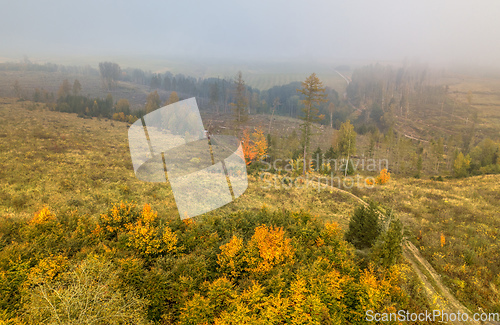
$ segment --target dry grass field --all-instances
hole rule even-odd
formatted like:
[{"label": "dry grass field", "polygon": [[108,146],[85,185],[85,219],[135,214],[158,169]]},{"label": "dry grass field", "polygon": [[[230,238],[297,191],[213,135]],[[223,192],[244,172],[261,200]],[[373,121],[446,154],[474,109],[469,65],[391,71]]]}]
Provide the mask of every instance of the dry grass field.
[{"label": "dry grass field", "polygon": [[[1,146],[0,154],[3,164],[0,172],[2,176],[0,186],[0,213],[4,214],[28,217],[45,205],[61,210],[75,209],[92,217],[97,216],[111,204],[122,201],[134,201],[140,204],[149,203],[162,215],[174,218],[177,214],[171,190],[167,184],[144,183],[136,179],[132,167],[127,136],[128,124],[104,119],[83,119],[71,114],[49,111],[41,104],[35,104],[28,102],[18,102],[14,99],[5,98],[1,100],[0,120],[3,127],[0,132]],[[308,210],[315,214],[326,216],[334,212],[343,218],[342,224],[346,224],[348,213],[343,213],[352,210],[353,206],[346,207],[341,201],[337,208],[334,200],[326,200],[331,193],[320,193],[321,198],[325,198],[325,203],[318,204],[317,193],[308,189],[280,190],[262,191],[262,186],[268,185],[258,183],[258,177],[251,176],[250,186],[245,195],[220,210],[221,212],[243,210],[258,210],[264,205],[287,209]],[[277,128],[289,125],[282,122]],[[260,121],[257,117],[256,125],[260,125]],[[287,118],[277,118],[286,122]]]}]

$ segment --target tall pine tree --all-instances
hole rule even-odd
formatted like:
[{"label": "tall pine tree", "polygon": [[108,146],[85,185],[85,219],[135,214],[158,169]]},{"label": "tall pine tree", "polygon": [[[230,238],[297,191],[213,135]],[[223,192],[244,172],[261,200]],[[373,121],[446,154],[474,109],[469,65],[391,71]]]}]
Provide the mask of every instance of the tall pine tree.
[{"label": "tall pine tree", "polygon": [[303,164],[303,175],[305,175],[307,166],[306,161],[310,144],[310,141],[312,134],[313,123],[321,120],[325,117],[319,114],[319,104],[326,101],[325,87],[314,72],[302,83],[302,88],[296,90],[304,96],[301,101],[305,107],[302,109],[303,115],[301,118],[303,122],[301,125],[302,136],[303,156],[304,163]]},{"label": "tall pine tree", "polygon": [[246,94],[246,87],[240,70],[237,74],[235,82],[235,102],[231,104],[235,113],[236,121],[238,125],[243,122],[247,120],[248,116],[246,111],[248,104],[248,100]]}]

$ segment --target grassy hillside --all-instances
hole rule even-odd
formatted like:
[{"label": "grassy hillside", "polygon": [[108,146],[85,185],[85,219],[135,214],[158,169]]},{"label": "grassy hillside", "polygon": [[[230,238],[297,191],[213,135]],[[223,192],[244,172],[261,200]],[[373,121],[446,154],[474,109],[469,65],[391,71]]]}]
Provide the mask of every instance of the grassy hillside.
[{"label": "grassy hillside", "polygon": [[[2,179],[0,190],[0,213],[29,216],[45,204],[61,211],[75,209],[82,213],[95,217],[112,203],[123,201],[134,201],[141,205],[148,203],[161,214],[173,218],[177,213],[169,185],[140,182],[134,175],[127,139],[128,124],[104,119],[82,119],[73,114],[68,114],[50,111],[41,104],[33,104],[29,102],[18,102],[14,99],[2,98],[1,103],[0,117],[3,127],[0,136],[2,140],[0,154],[4,163],[1,171]],[[255,174],[251,179],[250,186],[245,196],[223,208],[223,211],[251,210],[260,209],[263,205],[307,210],[324,217],[330,213],[332,206],[321,204],[315,204],[315,193],[309,189],[294,189],[290,192],[281,189],[271,190],[270,193],[261,190],[268,183],[258,183],[259,179]],[[334,209],[342,212],[351,211],[341,205]],[[289,126],[287,118],[277,117],[287,123],[280,123],[281,127]],[[295,200],[296,197],[308,197],[312,200]],[[330,193],[325,191],[321,195],[326,199]],[[260,126],[258,116],[255,121]],[[294,128],[299,122],[294,120]],[[279,200],[275,201],[275,196],[280,196]]]},{"label": "grassy hillside", "polygon": [[450,85],[450,96],[460,103],[469,103],[470,99],[470,105],[475,108],[478,114],[478,128],[480,132],[494,139],[500,139],[498,131],[500,127],[500,79],[492,76],[484,77],[478,77],[474,78],[469,76],[462,76],[461,82]]},{"label": "grassy hillside", "polygon": [[[342,228],[346,228],[349,216],[358,204],[356,199],[330,189],[292,188],[263,188],[264,184],[255,173],[249,176],[249,190],[235,201],[202,217],[182,222],[178,217],[171,191],[167,185],[140,182],[134,176],[127,144],[127,124],[105,120],[79,118],[75,115],[49,111],[41,105],[4,98],[0,102],[1,141],[0,214],[0,275],[1,279],[0,318],[18,324],[49,323],[57,318],[82,322],[99,314],[111,323],[121,324],[131,319],[140,324],[152,321],[159,324],[197,324],[205,322],[238,323],[262,322],[279,324],[292,321],[304,324],[329,324],[362,323],[366,309],[386,311],[404,308],[416,311],[428,306],[408,265],[397,264],[388,269],[376,266],[366,269],[359,266],[351,245],[344,241]],[[89,295],[95,297],[83,311],[80,302]]]},{"label": "grassy hillside", "polygon": [[[385,185],[361,193],[394,209],[411,233],[411,240],[420,250],[423,255],[435,268],[458,299],[475,311],[477,307],[496,312],[500,311],[500,243],[499,239],[500,233],[500,175],[487,175],[458,180],[435,181],[403,178],[394,180]],[[444,236],[444,243],[440,240]]]},{"label": "grassy hillside", "polygon": [[[167,184],[144,183],[137,180],[133,173],[127,139],[128,124],[104,119],[83,119],[71,114],[49,111],[42,105],[3,97],[0,101],[0,157],[3,167],[0,171],[0,215],[2,219],[0,230],[0,275],[4,278],[2,307],[4,318],[17,318],[19,322],[54,314],[20,313],[21,309],[40,299],[40,290],[50,290],[42,284],[73,286],[72,279],[79,274],[100,274],[96,268],[101,268],[123,279],[109,278],[109,287],[119,286],[124,295],[112,300],[119,304],[126,296],[136,302],[129,314],[160,323],[197,323],[204,316],[228,320],[243,314],[251,319],[256,315],[253,307],[245,312],[225,307],[228,302],[243,309],[252,290],[263,290],[264,295],[274,299],[259,303],[269,312],[279,302],[291,315],[294,309],[293,299],[305,299],[311,302],[303,307],[319,314],[304,322],[335,323],[333,315],[343,322],[359,323],[366,306],[387,310],[398,307],[419,310],[433,304],[427,301],[407,264],[398,264],[394,279],[381,267],[367,273],[357,265],[351,246],[343,241],[342,235],[358,202],[356,198],[326,187],[271,187],[254,172],[249,176],[249,189],[233,202],[190,223],[180,222],[171,190]],[[456,297],[474,312],[480,307],[490,312],[499,311],[500,261],[498,245],[499,214],[498,174],[457,180],[448,179],[444,182],[393,177],[386,185],[350,190],[358,197],[379,202],[383,207],[392,209],[405,225],[405,233],[438,272]],[[251,257],[257,244],[260,236],[278,236],[293,246],[293,262],[283,260],[261,275],[242,261]],[[291,274],[312,278],[319,276],[322,260],[339,254],[342,246],[342,260],[331,260],[330,272],[340,272],[343,296],[337,305],[321,305],[326,298],[319,293],[319,283],[304,282]],[[223,263],[224,245],[237,245],[243,254],[239,271]],[[381,289],[386,284],[396,291],[383,291],[381,300],[369,300],[370,304],[349,300],[371,286]],[[286,134],[297,127],[297,120],[277,116],[273,129],[276,134]],[[249,127],[268,123],[268,117],[256,115],[249,120]],[[230,298],[217,302],[212,295],[213,290],[224,290]],[[295,286],[305,286],[303,298],[291,296]],[[335,255],[328,255],[317,242],[332,240],[326,246]],[[165,231],[170,239],[156,242],[159,231]],[[339,224],[338,230],[329,230],[325,223]],[[282,292],[286,301],[279,301],[273,293]],[[220,131],[224,132],[224,121],[215,121]],[[143,237],[139,227],[145,227],[149,237]],[[48,274],[49,278],[36,278],[40,272]],[[198,314],[187,315],[192,308],[198,308]],[[88,288],[96,287],[89,278]],[[263,287],[252,287],[250,283],[258,283]],[[164,299],[173,294],[173,301]],[[310,305],[318,298],[318,305]]]}]

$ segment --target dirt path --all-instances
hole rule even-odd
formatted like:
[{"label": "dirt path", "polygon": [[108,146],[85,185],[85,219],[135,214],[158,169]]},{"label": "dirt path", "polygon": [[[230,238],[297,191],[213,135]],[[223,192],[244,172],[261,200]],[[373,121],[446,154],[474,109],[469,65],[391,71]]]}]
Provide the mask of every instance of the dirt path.
[{"label": "dirt path", "polygon": [[347,77],[340,73],[339,71],[335,70],[334,71],[346,81],[346,82],[348,86],[351,80]]},{"label": "dirt path", "polygon": [[409,261],[424,287],[426,291],[426,294],[431,305],[432,309],[441,310],[449,314],[452,313],[468,313],[470,321],[465,322],[453,322],[453,324],[483,324],[480,322],[472,320],[473,313],[462,304],[453,296],[445,285],[441,281],[440,276],[428,262],[420,253],[416,247],[410,241],[405,241],[403,248],[403,253],[406,260]]}]

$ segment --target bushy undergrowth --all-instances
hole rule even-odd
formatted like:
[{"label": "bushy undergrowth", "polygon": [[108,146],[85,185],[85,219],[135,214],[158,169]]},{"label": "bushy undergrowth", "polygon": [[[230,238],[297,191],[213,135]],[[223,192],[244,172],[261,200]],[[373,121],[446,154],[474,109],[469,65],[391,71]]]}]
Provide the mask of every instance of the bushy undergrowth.
[{"label": "bushy undergrowth", "polygon": [[371,264],[365,268],[358,266],[353,247],[343,239],[343,233],[336,223],[324,223],[306,212],[270,211],[264,208],[258,212],[239,212],[223,216],[214,215],[185,220],[161,218],[149,205],[140,207],[133,203],[122,203],[111,206],[96,222],[75,213],[56,215],[48,208],[43,208],[28,220],[4,217],[0,222],[0,278],[0,301],[1,319],[20,324],[79,324],[93,321],[97,324],[145,324],[149,322],[161,324],[359,324],[364,322],[366,310],[393,311],[402,308],[419,309],[418,302],[409,295],[418,291],[412,283],[408,267],[401,263],[384,268]]}]

